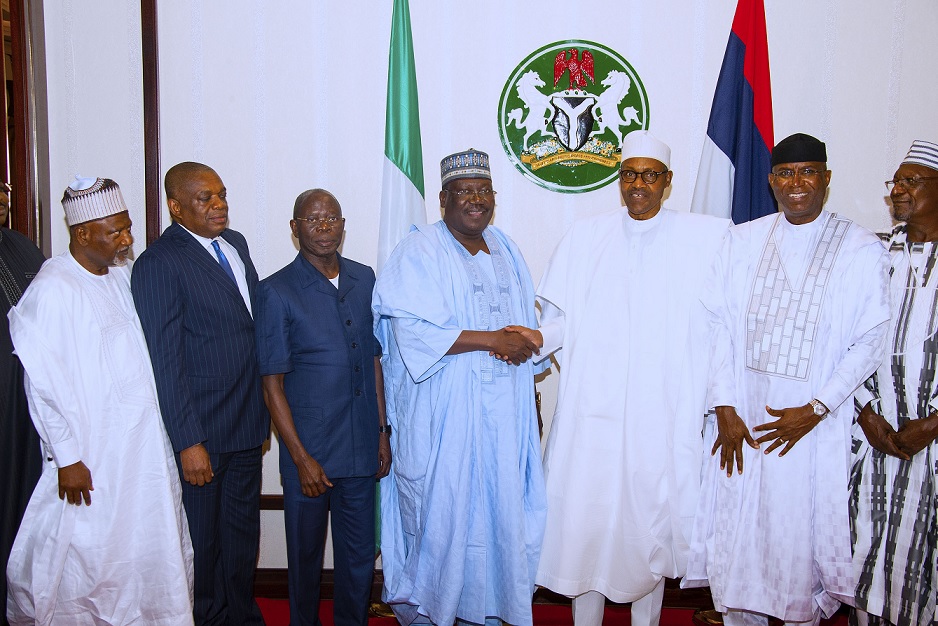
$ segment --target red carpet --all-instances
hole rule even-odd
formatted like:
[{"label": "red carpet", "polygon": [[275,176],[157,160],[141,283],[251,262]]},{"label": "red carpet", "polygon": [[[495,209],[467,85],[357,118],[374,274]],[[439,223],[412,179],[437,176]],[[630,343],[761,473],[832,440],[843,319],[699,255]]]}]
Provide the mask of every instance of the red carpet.
[{"label": "red carpet", "polygon": [[[535,604],[533,608],[534,622],[535,626],[572,626],[571,606],[567,605]],[[289,609],[287,601],[262,598],[256,598],[268,626],[289,626]],[[692,626],[693,609],[667,609],[663,610],[660,626]],[[606,606],[603,626],[630,626],[630,609],[626,606]],[[323,626],[333,626],[332,615],[332,601],[321,601],[320,616]],[[846,613],[842,611],[831,620],[823,620],[820,626],[846,626],[847,622]],[[396,620],[392,618],[371,618],[368,626],[395,626]]]}]

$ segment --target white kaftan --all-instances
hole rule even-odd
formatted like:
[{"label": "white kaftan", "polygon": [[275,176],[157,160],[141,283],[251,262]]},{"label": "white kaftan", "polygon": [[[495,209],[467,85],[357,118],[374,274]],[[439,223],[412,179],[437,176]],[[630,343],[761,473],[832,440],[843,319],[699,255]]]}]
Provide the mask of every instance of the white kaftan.
[{"label": "white kaftan", "polygon": [[[854,426],[855,455],[852,478],[851,514],[855,532],[854,569],[857,576],[856,607],[869,613],[870,623],[880,623],[874,616],[896,625],[915,626],[931,624],[935,618],[938,569],[936,554],[938,543],[938,513],[936,509],[936,455],[938,444],[934,441],[907,461],[883,453],[871,447],[860,426]],[[893,319],[886,348],[886,357],[876,372],[856,394],[858,412],[868,403],[896,430],[915,419],[923,419],[938,411],[938,270],[938,242],[907,243],[903,224],[894,231],[890,249],[892,261],[890,287]]]},{"label": "white kaftan", "polygon": [[[173,452],[160,415],[151,365],[130,292],[130,267],[112,267],[104,277],[90,274],[67,252],[47,261],[8,318],[16,352],[25,367],[31,417],[42,439],[45,461],[43,472],[27,508],[6,570],[9,581],[8,618],[12,624],[101,624],[178,625],[192,623],[192,552]],[[69,504],[58,496],[58,469],[80,461],[89,468],[93,485],[90,506]]]},{"label": "white kaftan", "polygon": [[[650,593],[662,577],[683,576],[686,564],[688,533],[699,482],[701,435],[705,412],[707,334],[689,332],[693,318],[701,322],[700,286],[729,226],[729,220],[664,210],[651,219],[638,222],[623,209],[575,222],[556,249],[537,290],[545,343],[541,359],[561,341],[559,394],[544,461],[548,500],[548,521],[536,583],[572,597],[593,589],[618,602],[634,601]],[[558,319],[563,336],[555,337]]]},{"label": "white kaftan", "polygon": [[714,341],[708,405],[733,406],[748,428],[776,420],[765,412],[766,405],[775,409],[803,406],[816,397],[828,407],[831,413],[782,457],[743,445],[744,474],[728,477],[719,466],[719,455],[708,455],[717,435],[714,420],[709,419],[705,435],[701,493],[695,522],[685,586],[710,585],[715,608],[757,612],[789,621],[811,621],[821,613],[829,617],[843,601],[852,601],[855,578],[852,573],[847,491],[851,449],[852,393],[880,363],[889,314],[887,287],[888,258],[882,242],[870,232],[825,210],[813,222],[795,227],[780,213],[730,228],[702,301],[708,310]]}]

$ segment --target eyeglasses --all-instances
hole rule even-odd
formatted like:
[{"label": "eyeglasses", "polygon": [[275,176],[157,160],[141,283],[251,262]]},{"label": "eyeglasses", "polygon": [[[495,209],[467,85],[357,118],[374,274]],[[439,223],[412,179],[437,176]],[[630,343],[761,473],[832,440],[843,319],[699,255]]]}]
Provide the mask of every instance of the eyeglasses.
[{"label": "eyeglasses", "polygon": [[657,181],[658,177],[668,172],[667,168],[666,170],[660,172],[652,171],[637,172],[630,170],[621,170],[619,176],[621,181],[625,183],[632,183],[636,181],[639,176],[647,184],[653,184]]},{"label": "eyeglasses", "polygon": [[447,191],[447,193],[451,193],[461,199],[464,198],[468,198],[476,195],[484,199],[487,199],[495,196],[497,192],[492,189],[483,189],[479,190],[465,190]]},{"label": "eyeglasses", "polygon": [[304,222],[314,227],[319,226],[329,228],[333,228],[345,222],[345,217],[327,216],[329,217],[307,217],[309,218],[297,217],[293,218],[295,221]]},{"label": "eyeglasses", "polygon": [[805,167],[795,170],[786,168],[773,172],[773,176],[784,181],[794,178],[796,174],[803,178],[813,178],[828,170],[820,170],[816,168]]},{"label": "eyeglasses", "polygon": [[934,176],[930,177],[903,178],[886,181],[884,181],[888,192],[892,192],[893,187],[900,184],[907,190],[913,189],[919,187],[924,181],[938,179],[938,176]]}]

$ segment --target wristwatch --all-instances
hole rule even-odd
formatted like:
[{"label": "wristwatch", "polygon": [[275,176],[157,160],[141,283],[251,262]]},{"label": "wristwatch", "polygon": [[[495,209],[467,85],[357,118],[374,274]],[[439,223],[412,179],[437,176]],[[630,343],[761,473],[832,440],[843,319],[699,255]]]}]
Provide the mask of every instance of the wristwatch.
[{"label": "wristwatch", "polygon": [[823,403],[816,399],[813,399],[808,403],[812,406],[814,414],[819,417],[824,418],[828,414],[829,410]]},{"label": "wristwatch", "polygon": [[388,425],[384,426],[379,426],[379,433],[387,433],[389,436],[392,432],[392,428],[391,425]]}]

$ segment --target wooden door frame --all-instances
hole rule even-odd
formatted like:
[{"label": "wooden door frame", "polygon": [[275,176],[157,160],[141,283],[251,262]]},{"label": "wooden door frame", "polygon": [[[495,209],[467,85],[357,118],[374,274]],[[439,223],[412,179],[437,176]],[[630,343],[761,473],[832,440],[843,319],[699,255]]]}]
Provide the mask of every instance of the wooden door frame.
[{"label": "wooden door frame", "polygon": [[157,0],[140,0],[143,79],[145,190],[146,241],[147,246],[161,235],[161,215],[160,188],[161,182],[160,159],[159,65],[157,9]]},{"label": "wooden door frame", "polygon": [[34,49],[30,27],[30,11],[29,0],[10,0],[10,17],[12,48],[13,84],[12,106],[14,113],[13,141],[14,149],[10,157],[10,183],[15,182],[11,194],[11,226],[39,244],[40,216],[37,139],[36,134],[36,100],[33,85],[35,79],[33,57]]}]

